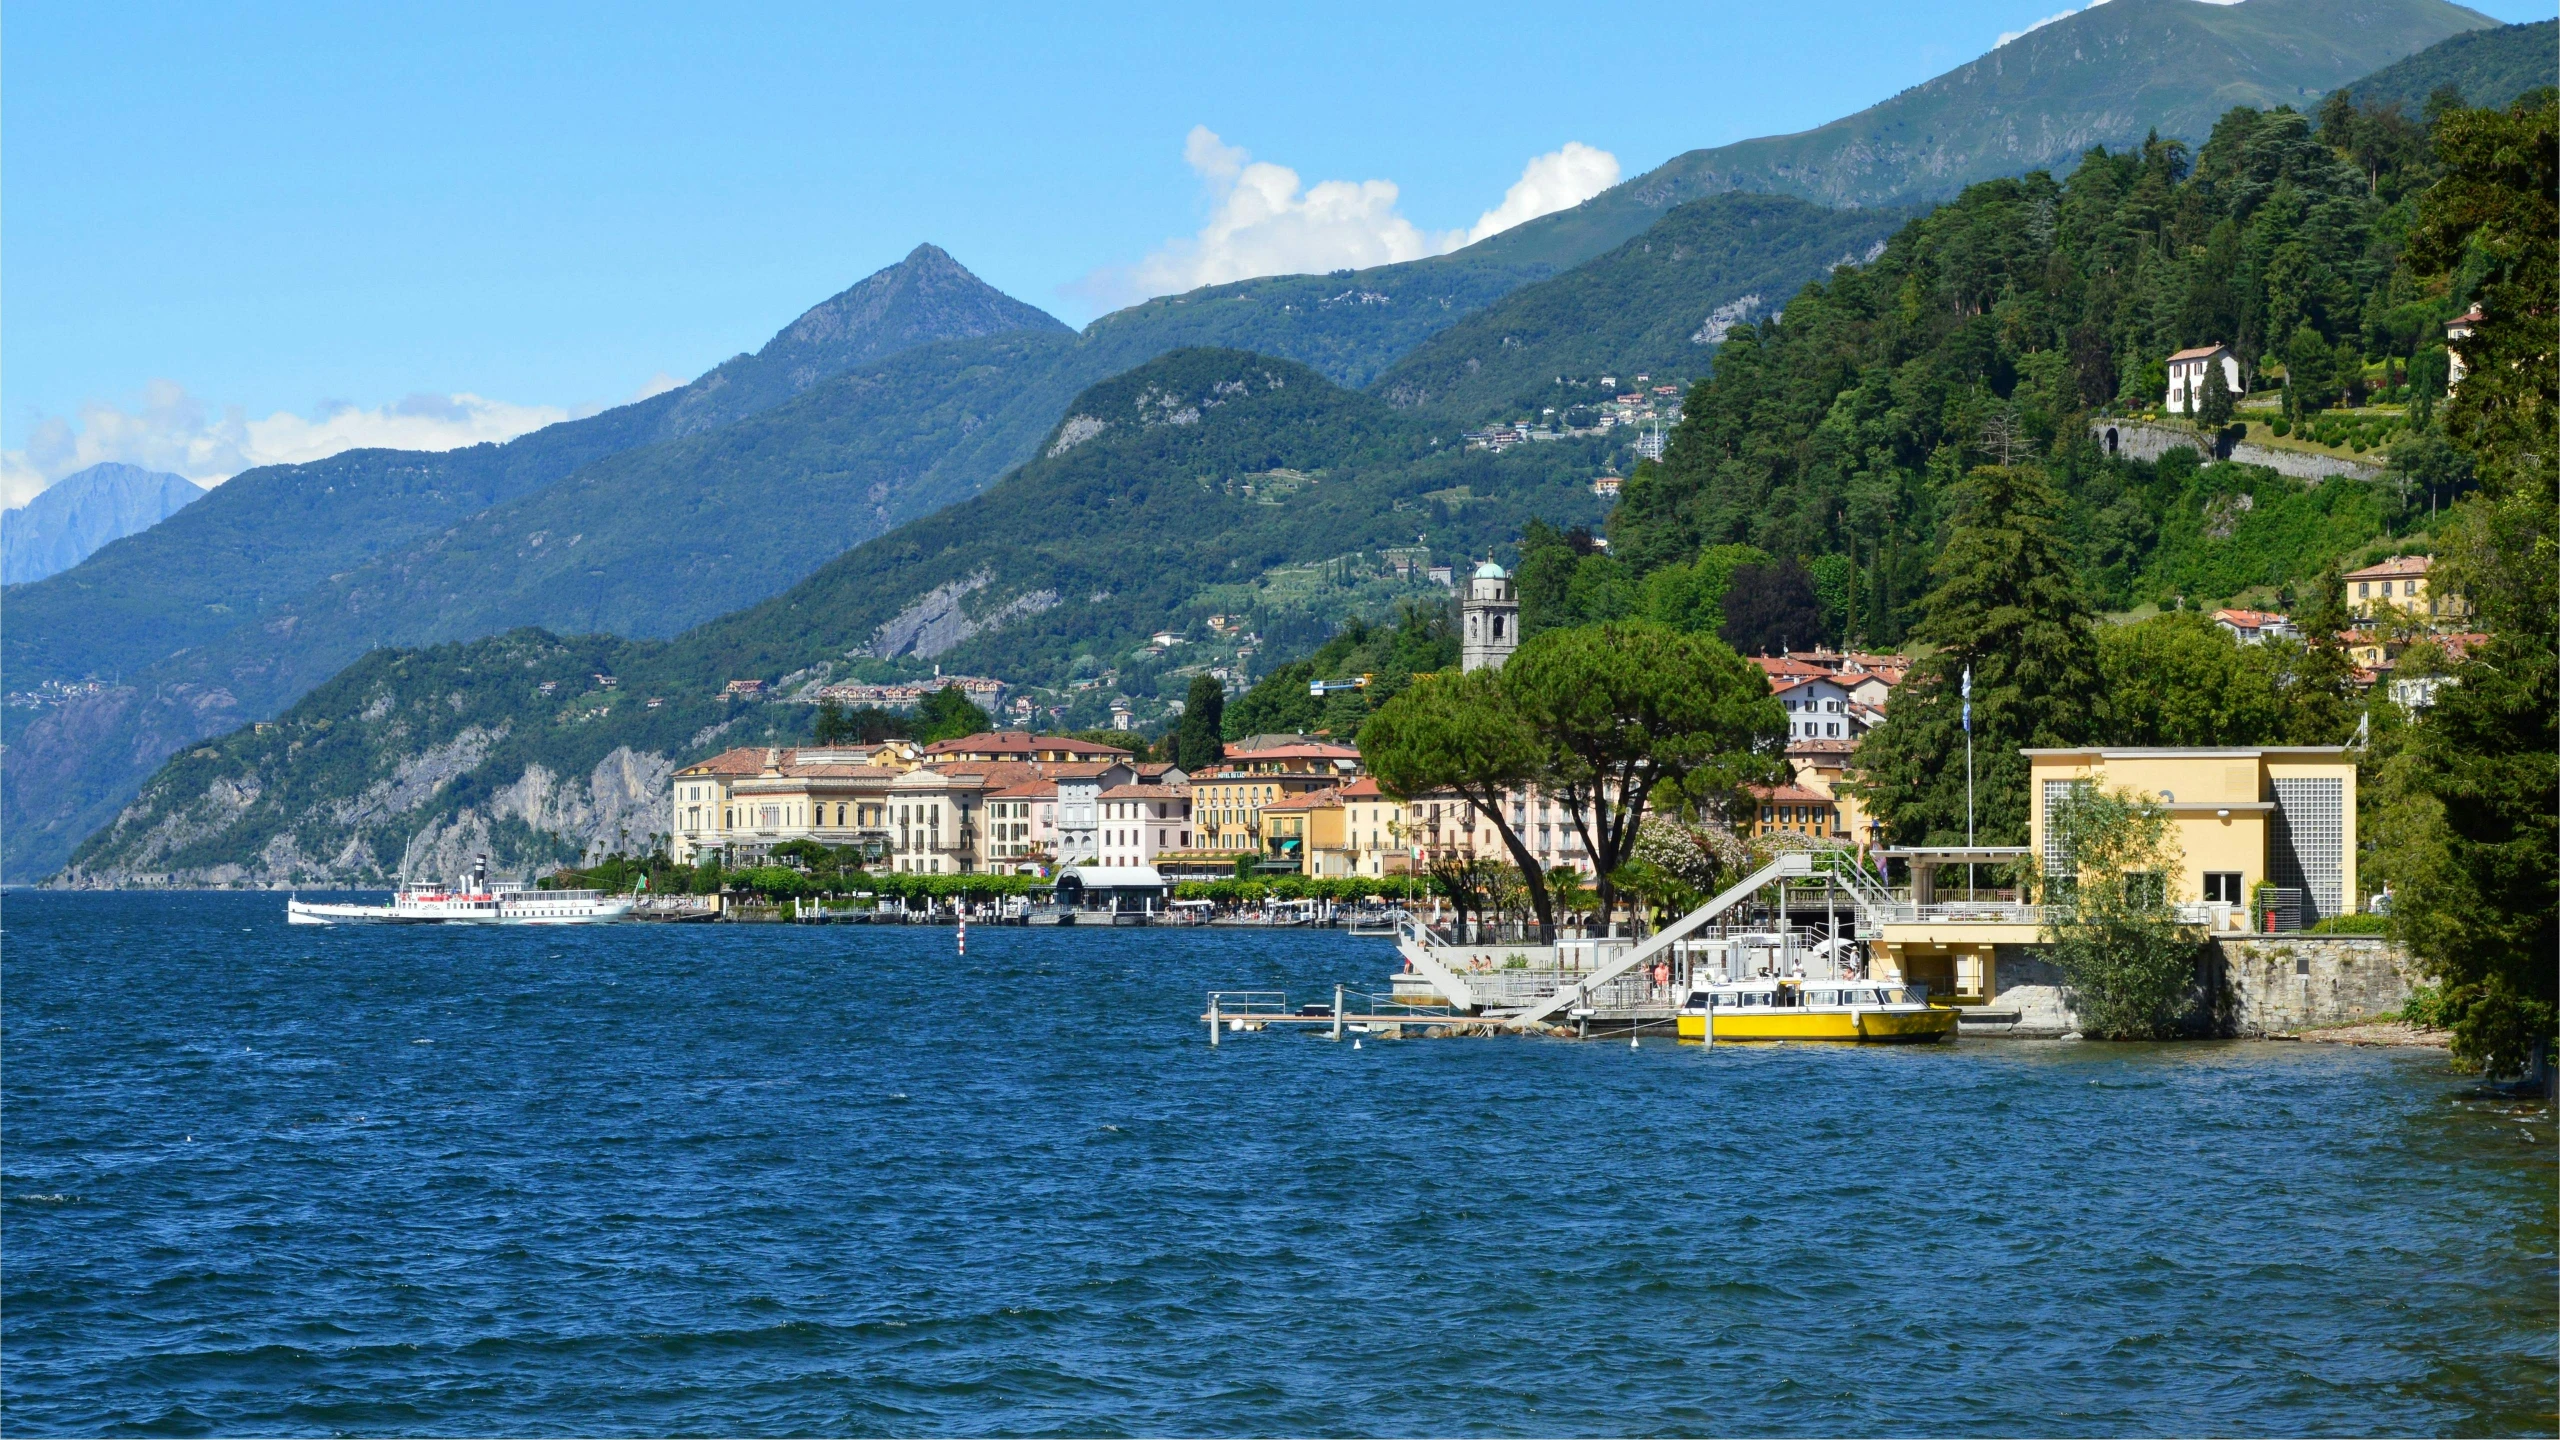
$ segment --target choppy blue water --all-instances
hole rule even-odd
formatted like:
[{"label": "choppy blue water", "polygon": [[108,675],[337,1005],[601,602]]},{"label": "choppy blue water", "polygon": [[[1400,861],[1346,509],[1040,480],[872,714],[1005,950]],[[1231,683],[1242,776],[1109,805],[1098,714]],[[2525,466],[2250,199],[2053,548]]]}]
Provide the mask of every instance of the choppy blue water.
[{"label": "choppy blue water", "polygon": [[287,928],[272,895],[8,896],[0,1154],[0,1425],[17,1434],[125,1432],[2508,1433],[2553,1427],[2555,1139],[2547,1113],[2477,1098],[2433,1056],[2271,1043],[2150,1047],[1982,1042],[1919,1050],[1689,1048],[1533,1040],[1369,1041],[1250,1035],[1211,1050],[1196,1017],[1211,985],[1284,985],[1305,1001],[1390,969],[1387,943],[1325,935],[972,929],[965,963],[944,929],[635,926],[554,932]]}]

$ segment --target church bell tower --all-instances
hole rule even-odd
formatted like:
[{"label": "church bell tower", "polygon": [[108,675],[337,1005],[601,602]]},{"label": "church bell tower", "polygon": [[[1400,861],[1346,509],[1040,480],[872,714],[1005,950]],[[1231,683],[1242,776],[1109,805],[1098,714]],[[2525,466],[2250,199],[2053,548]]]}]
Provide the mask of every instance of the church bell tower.
[{"label": "church bell tower", "polygon": [[1512,578],[1501,566],[1489,558],[1475,569],[1462,602],[1462,670],[1500,668],[1517,646],[1519,638],[1518,604]]}]

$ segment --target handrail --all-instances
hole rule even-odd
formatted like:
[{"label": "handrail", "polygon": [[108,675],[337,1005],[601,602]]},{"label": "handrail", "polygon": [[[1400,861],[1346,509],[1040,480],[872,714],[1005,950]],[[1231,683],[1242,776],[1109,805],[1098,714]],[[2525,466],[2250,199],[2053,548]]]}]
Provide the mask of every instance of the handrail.
[{"label": "handrail", "polygon": [[1770,863],[1639,944],[1633,946],[1574,983],[1560,987],[1556,993],[1506,1018],[1512,1028],[1524,1028],[1539,1022],[1606,983],[1663,953],[1674,943],[1734,907],[1770,883],[1780,879],[1808,876],[1816,872],[1811,852],[1786,852],[1774,858]]}]

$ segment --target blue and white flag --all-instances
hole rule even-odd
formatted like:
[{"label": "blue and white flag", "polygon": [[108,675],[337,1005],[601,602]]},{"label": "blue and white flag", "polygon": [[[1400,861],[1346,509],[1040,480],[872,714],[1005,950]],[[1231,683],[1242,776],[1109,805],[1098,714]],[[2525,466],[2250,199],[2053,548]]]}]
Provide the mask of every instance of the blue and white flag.
[{"label": "blue and white flag", "polygon": [[1963,699],[1962,710],[1962,725],[1965,733],[1970,734],[1970,711],[1971,679],[1970,668],[1968,664],[1962,672],[1961,691]]}]

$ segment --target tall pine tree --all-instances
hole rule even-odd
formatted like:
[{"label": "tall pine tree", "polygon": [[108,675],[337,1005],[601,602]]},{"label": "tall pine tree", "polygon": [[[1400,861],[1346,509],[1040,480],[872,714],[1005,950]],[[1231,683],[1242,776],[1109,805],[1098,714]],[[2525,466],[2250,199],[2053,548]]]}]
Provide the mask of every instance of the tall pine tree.
[{"label": "tall pine tree", "polygon": [[1894,695],[1887,720],[1860,745],[1861,791],[1895,843],[1963,843],[1966,830],[1965,735],[1961,726],[1960,679],[1971,667],[1977,839],[1982,844],[2023,844],[2027,837],[2029,768],[2020,748],[2063,746],[2089,742],[2101,688],[2094,625],[2057,524],[2060,499],[2039,467],[1978,467],[1956,489],[1954,515],[1914,637],[1933,648]]}]

